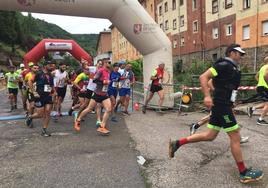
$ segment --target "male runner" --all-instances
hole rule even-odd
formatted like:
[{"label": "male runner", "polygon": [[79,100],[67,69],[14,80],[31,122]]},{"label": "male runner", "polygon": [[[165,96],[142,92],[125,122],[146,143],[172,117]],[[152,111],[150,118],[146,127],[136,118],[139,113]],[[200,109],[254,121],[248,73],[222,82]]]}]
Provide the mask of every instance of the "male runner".
[{"label": "male runner", "polygon": [[150,92],[148,98],[146,98],[144,106],[142,107],[142,111],[145,115],[146,111],[146,108],[149,102],[153,97],[155,92],[157,92],[159,97],[158,107],[159,105],[158,111],[161,112],[161,108],[164,100],[164,91],[162,86],[161,83],[163,79],[164,73],[165,64],[164,63],[160,63],[158,66],[153,72],[151,76],[152,84],[151,82]]},{"label": "male runner", "polygon": [[87,114],[91,112],[97,104],[97,103],[101,103],[103,106],[105,110],[102,121],[100,127],[98,127],[97,132],[98,132],[105,135],[109,134],[110,131],[106,128],[106,124],[109,117],[109,115],[111,111],[111,102],[107,92],[108,90],[109,80],[110,74],[109,65],[107,61],[103,61],[103,68],[100,68],[97,72],[94,78],[94,81],[97,85],[89,104],[75,119],[74,128],[76,131],[80,131],[80,123],[82,118]]},{"label": "male runner", "polygon": [[17,100],[18,88],[19,88],[18,84],[19,80],[19,76],[15,71],[15,66],[10,66],[9,69],[11,71],[5,74],[6,83],[8,91],[8,97],[10,101],[10,111],[8,112],[12,112],[15,109],[17,109]]},{"label": "male runner", "polygon": [[[224,59],[220,59],[209,69],[200,76],[200,81],[203,93],[205,97],[204,100],[204,104],[211,110],[211,114],[210,121],[208,125],[208,130],[204,132],[192,135],[188,137],[173,141],[170,141],[169,146],[169,157],[173,158],[176,151],[182,146],[186,144],[203,141],[210,141],[214,140],[217,136],[222,127],[226,133],[227,133],[230,139],[230,145],[232,154],[237,164],[238,169],[240,174],[240,180],[242,183],[246,183],[260,180],[263,176],[263,172],[259,170],[254,170],[245,166],[240,146],[240,137],[239,128],[232,110],[233,103],[235,102],[237,93],[237,89],[240,83],[241,74],[238,68],[241,58],[245,53],[238,44],[231,44],[226,50],[226,56]],[[208,83],[210,79],[213,79],[213,85],[215,89],[213,93],[213,101],[210,93]]]},{"label": "male runner", "polygon": [[263,97],[261,98],[266,100],[262,103],[256,106],[250,107],[247,108],[248,116],[251,117],[252,117],[253,111],[255,111],[257,109],[263,108],[260,116],[257,120],[257,124],[260,125],[268,125],[268,122],[264,120],[264,118],[266,115],[268,111],[268,84],[267,80],[268,76],[268,57],[265,57],[264,60],[264,64],[260,69],[258,73],[257,73],[255,77],[258,82],[257,87],[257,93],[261,96]]},{"label": "male runner", "polygon": [[[50,61],[46,61],[42,70],[35,74],[34,79],[29,81],[29,86],[30,88],[33,92],[35,100],[35,104],[36,112],[33,114],[28,116],[25,121],[26,125],[30,127],[33,119],[39,118],[43,117],[43,127],[41,133],[42,136],[47,137],[51,136],[51,134],[47,132],[48,124],[49,126],[50,117],[51,109],[52,111],[53,100],[52,98],[55,93],[53,78],[52,72],[55,66],[55,63]],[[34,88],[34,83],[36,86],[36,91]]]}]

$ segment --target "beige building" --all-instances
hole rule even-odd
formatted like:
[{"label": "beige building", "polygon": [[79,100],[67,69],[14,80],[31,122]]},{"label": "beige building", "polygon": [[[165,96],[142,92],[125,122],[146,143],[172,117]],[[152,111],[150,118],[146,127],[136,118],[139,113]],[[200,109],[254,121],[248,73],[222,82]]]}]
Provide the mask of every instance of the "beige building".
[{"label": "beige building", "polygon": [[[111,31],[112,49],[112,61],[113,63],[121,61],[129,61],[136,60],[142,58],[142,56],[139,51],[131,45],[131,43],[119,32],[117,28],[112,25],[113,26],[110,26]],[[156,0],[139,0],[139,1],[142,5],[153,18],[155,19],[155,5],[154,1]]]},{"label": "beige building", "polygon": [[110,59],[108,60],[112,61],[112,47],[111,36],[111,32],[110,30],[106,31],[107,30],[100,32],[97,43],[97,55],[94,59],[94,64],[96,64],[99,59]]}]

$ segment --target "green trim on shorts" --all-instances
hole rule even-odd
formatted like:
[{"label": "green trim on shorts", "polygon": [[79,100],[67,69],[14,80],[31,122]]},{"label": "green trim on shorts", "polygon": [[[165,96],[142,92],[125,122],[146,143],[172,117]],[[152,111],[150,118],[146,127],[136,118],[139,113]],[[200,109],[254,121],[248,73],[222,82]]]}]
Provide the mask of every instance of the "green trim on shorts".
[{"label": "green trim on shorts", "polygon": [[227,133],[233,131],[234,131],[240,128],[238,124],[235,125],[231,127],[227,128],[226,128],[223,130]]},{"label": "green trim on shorts", "polygon": [[208,123],[207,128],[212,129],[218,131],[222,130],[220,129],[222,128],[211,124],[209,124]]}]

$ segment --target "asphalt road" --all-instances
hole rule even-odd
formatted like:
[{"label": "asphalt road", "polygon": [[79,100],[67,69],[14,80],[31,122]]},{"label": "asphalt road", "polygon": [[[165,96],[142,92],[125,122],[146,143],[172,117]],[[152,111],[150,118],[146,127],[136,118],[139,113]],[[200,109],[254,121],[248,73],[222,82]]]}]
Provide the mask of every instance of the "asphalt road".
[{"label": "asphalt road", "polygon": [[[80,133],[75,133],[73,129],[73,117],[63,117],[59,119],[57,123],[51,120],[49,130],[53,135],[48,138],[40,137],[41,125],[41,120],[35,120],[33,130],[26,127],[23,120],[0,122],[0,187],[58,187],[112,187],[116,188],[121,187],[145,187],[137,161],[137,152],[134,148],[135,144],[130,137],[123,116],[119,115],[119,123],[110,123],[111,134],[108,136],[101,136],[97,134],[95,126],[95,114],[89,114],[83,123]],[[1,91],[0,102],[2,107],[6,107],[0,110],[0,116],[7,115],[8,105],[5,94]],[[22,110],[16,110],[13,114],[22,114]]]}]

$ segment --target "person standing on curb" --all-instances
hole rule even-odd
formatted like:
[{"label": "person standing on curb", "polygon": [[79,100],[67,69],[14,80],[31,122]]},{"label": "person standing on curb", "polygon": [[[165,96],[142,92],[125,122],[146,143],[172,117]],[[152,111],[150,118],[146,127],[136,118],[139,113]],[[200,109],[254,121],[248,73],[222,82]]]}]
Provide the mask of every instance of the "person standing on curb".
[{"label": "person standing on curb", "polygon": [[[195,134],[190,136],[169,142],[169,157],[173,158],[175,153],[178,149],[184,145],[191,143],[205,141],[213,141],[217,136],[222,127],[228,135],[230,140],[230,146],[233,157],[236,162],[239,171],[240,177],[240,182],[245,183],[253,182],[262,179],[264,173],[260,170],[254,170],[251,168],[246,168],[242,155],[240,144],[240,129],[237,123],[234,115],[232,109],[233,104],[236,100],[237,90],[240,84],[241,76],[238,66],[240,62],[241,58],[245,53],[238,44],[231,44],[226,50],[226,57],[223,59],[219,59],[213,66],[203,73],[200,77],[200,82],[204,96],[204,103],[211,111],[211,115],[210,120],[208,126],[208,130],[204,132]],[[213,85],[215,89],[213,93],[213,101],[210,92],[208,83],[211,78],[213,81]]]}]

